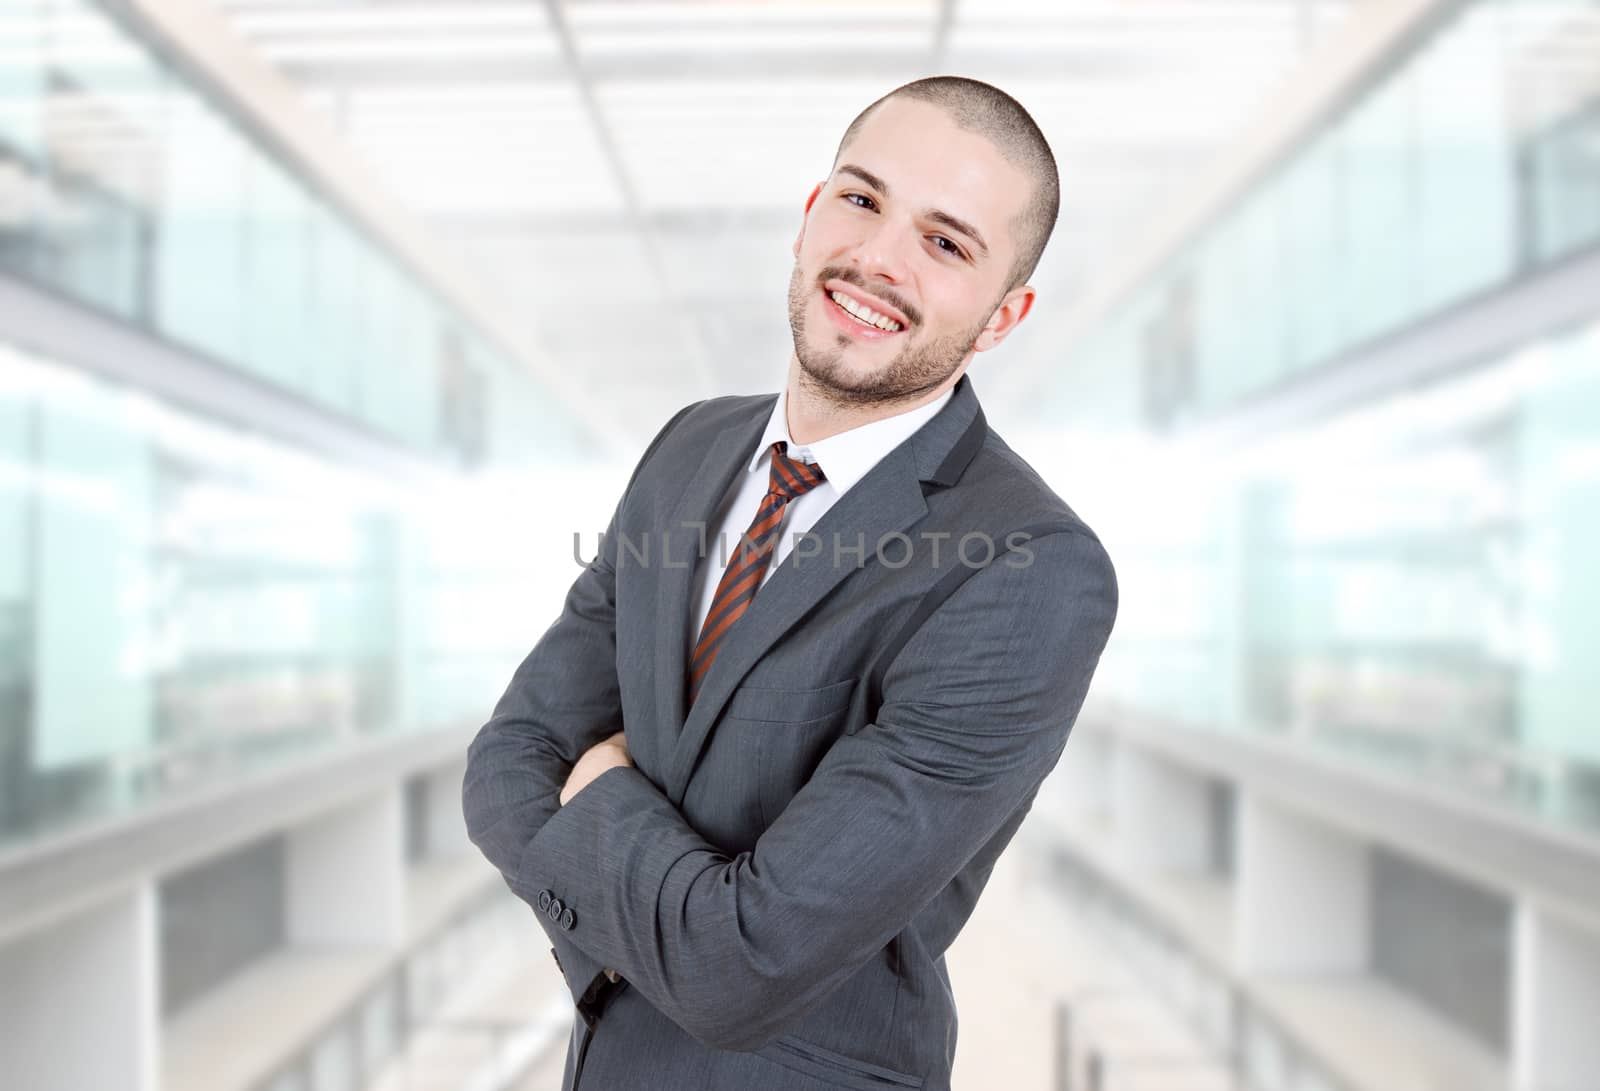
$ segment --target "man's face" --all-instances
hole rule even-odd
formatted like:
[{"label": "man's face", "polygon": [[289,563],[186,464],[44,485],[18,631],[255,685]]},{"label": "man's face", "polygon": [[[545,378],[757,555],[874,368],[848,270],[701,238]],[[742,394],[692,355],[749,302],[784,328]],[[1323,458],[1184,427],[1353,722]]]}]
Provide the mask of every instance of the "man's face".
[{"label": "man's face", "polygon": [[960,129],[937,106],[912,99],[891,99],[876,109],[842,150],[832,175],[812,193],[794,251],[796,259],[789,291],[789,315],[797,358],[806,377],[840,403],[864,405],[912,399],[935,388],[965,366],[973,353],[996,345],[1025,314],[1034,295],[1030,287],[1006,290],[1018,247],[1010,226],[1032,195],[1032,182],[983,136]]}]

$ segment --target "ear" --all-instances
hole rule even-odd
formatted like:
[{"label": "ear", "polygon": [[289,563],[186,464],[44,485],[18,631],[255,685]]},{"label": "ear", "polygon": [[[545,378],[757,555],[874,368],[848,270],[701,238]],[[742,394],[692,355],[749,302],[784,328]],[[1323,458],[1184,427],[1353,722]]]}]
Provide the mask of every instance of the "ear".
[{"label": "ear", "polygon": [[1029,285],[1021,285],[1007,292],[974,343],[975,351],[986,351],[1000,344],[1030,311],[1037,292]]},{"label": "ear", "polygon": [[802,223],[793,245],[793,254],[797,259],[803,238],[807,219],[817,197],[826,183],[822,181],[817,183],[805,201]]}]

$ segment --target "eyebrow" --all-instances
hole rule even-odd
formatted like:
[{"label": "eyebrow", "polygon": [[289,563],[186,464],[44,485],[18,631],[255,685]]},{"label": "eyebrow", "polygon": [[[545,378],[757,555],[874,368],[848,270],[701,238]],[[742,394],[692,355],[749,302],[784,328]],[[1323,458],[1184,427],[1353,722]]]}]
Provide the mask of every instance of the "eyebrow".
[{"label": "eyebrow", "polygon": [[[989,249],[980,232],[971,224],[939,209],[927,209],[924,214],[931,220],[968,237],[986,257],[989,253]],[[882,179],[863,168],[849,163],[838,166],[838,173],[853,175],[886,197],[890,196],[890,188]]]}]

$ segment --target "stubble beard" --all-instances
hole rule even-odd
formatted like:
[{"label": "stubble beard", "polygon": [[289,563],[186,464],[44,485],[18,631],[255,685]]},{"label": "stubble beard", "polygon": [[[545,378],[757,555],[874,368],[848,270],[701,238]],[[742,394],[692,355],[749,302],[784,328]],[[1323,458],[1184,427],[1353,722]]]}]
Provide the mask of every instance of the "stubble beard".
[{"label": "stubble beard", "polygon": [[[805,311],[813,286],[820,292],[820,280],[815,286],[804,284],[798,261],[791,274],[788,298],[789,317],[795,353],[801,369],[800,381],[808,392],[840,408],[878,407],[912,401],[938,387],[960,367],[989,320],[987,315],[970,330],[946,334],[921,343],[909,341],[895,356],[874,373],[860,374],[845,365],[844,353],[853,343],[846,334],[829,332],[834,336],[829,348],[815,350],[807,344]],[[915,336],[915,328],[905,331],[908,338]]]}]

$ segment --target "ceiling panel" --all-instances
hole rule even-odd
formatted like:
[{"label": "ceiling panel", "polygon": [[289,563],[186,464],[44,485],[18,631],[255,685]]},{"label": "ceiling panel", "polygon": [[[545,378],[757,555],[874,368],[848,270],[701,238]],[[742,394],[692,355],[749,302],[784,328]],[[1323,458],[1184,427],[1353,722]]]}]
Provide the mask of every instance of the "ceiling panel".
[{"label": "ceiling panel", "polygon": [[[1152,211],[1219,153],[1350,10],[1347,0],[1008,0],[1001,20],[992,4],[948,2],[805,3],[506,0],[216,0],[247,39],[302,88],[308,105],[342,133],[382,180],[480,272],[487,291],[512,298],[550,351],[577,369],[627,381],[627,396],[606,401],[645,434],[682,402],[782,372],[789,351],[784,296],[801,204],[828,167],[843,129],[862,106],[916,76],[951,70],[995,82],[1028,106],[1051,141],[1063,178],[1062,218],[1035,280],[1042,292],[1030,325],[1042,329],[1150,219]],[[1052,341],[1044,335],[1014,338],[1007,353],[1048,354]]]}]

